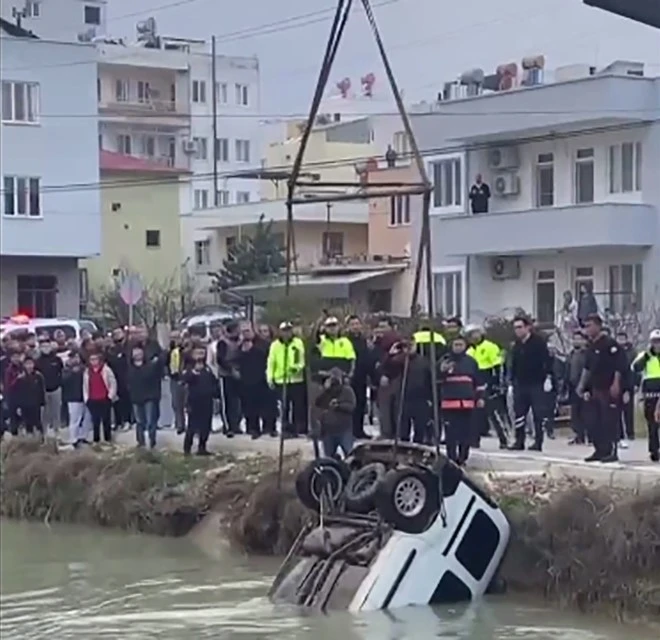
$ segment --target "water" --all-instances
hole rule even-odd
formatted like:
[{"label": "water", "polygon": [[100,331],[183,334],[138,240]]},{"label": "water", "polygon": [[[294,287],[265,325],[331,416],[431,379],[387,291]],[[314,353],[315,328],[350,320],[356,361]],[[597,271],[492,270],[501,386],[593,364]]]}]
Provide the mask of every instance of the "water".
[{"label": "water", "polygon": [[400,639],[541,640],[657,640],[658,630],[619,627],[606,621],[515,603],[508,597],[493,598],[477,607],[441,608],[419,607],[354,616],[342,612],[325,616],[271,606],[264,596],[277,565],[272,561],[239,556],[220,544],[212,558],[185,539],[165,539],[117,533],[105,530],[1,521],[0,526],[0,637],[4,640],[135,639],[182,640],[212,638],[216,640],[268,640],[313,638],[317,640],[396,640]]}]

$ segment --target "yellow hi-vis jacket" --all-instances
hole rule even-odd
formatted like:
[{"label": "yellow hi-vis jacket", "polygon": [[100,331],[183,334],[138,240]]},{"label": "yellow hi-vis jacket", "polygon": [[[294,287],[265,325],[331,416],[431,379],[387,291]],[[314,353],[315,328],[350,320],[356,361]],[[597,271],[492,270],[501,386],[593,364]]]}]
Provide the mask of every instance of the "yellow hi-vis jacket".
[{"label": "yellow hi-vis jacket", "polygon": [[433,341],[436,344],[446,345],[446,341],[442,334],[436,332],[432,332],[428,330],[423,330],[413,333],[413,339],[416,345],[420,345],[429,344]]},{"label": "yellow hi-vis jacket", "polygon": [[267,361],[266,375],[268,383],[277,385],[299,383],[304,382],[305,352],[305,347],[303,341],[297,337],[293,337],[287,345],[279,339],[274,340],[270,346]]},{"label": "yellow hi-vis jacket", "polygon": [[476,361],[481,371],[490,370],[502,366],[504,362],[502,352],[499,346],[490,340],[484,339],[479,344],[470,346],[467,350],[467,354],[473,357]]},{"label": "yellow hi-vis jacket", "polygon": [[633,371],[637,373],[641,373],[641,390],[642,394],[645,399],[653,399],[660,398],[660,356],[652,354],[648,352],[643,352],[634,359],[632,366]]},{"label": "yellow hi-vis jacket", "polygon": [[332,338],[325,335],[321,335],[318,345],[319,352],[321,359],[344,360],[356,360],[356,354],[352,343],[349,338],[342,336]]}]

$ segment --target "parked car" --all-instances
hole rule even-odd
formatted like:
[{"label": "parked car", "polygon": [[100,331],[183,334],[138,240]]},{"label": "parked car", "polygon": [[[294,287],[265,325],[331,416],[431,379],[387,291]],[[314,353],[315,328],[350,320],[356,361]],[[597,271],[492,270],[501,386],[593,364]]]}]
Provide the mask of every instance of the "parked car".
[{"label": "parked car", "polygon": [[0,340],[6,336],[14,336],[18,337],[22,334],[39,334],[43,332],[48,332],[51,337],[58,330],[62,330],[68,339],[73,339],[80,340],[81,332],[85,330],[93,333],[98,330],[96,324],[88,320],[84,320],[64,318],[30,318],[26,316],[15,316],[4,319],[0,325]]}]

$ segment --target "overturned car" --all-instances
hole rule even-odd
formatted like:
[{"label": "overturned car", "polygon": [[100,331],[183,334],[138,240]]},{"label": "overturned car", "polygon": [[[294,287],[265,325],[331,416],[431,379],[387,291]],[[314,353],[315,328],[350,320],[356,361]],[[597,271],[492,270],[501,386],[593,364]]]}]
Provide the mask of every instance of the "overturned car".
[{"label": "overturned car", "polygon": [[483,596],[492,585],[508,544],[510,533],[509,523],[495,502],[458,467],[430,446],[381,440],[358,445],[344,461],[322,458],[310,462],[296,478],[296,491],[302,503],[319,514],[317,521],[304,528],[294,543],[275,578],[269,594],[272,601],[326,610],[345,609],[355,612],[415,605],[467,601]]}]

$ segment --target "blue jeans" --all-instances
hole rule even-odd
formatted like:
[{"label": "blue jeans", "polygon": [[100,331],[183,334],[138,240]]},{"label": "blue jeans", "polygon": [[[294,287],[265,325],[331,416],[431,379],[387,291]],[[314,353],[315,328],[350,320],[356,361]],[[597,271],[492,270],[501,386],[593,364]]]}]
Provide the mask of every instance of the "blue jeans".
[{"label": "blue jeans", "polygon": [[335,457],[339,448],[341,450],[346,457],[353,447],[354,442],[354,438],[351,431],[345,431],[343,432],[335,433],[322,437],[321,441],[325,458],[326,457]]},{"label": "blue jeans", "polygon": [[158,401],[145,401],[147,402],[133,404],[133,410],[136,423],[136,437],[138,446],[145,446],[145,430],[149,435],[149,443],[152,448],[156,446],[156,436],[158,416]]}]

